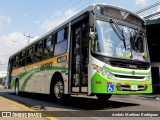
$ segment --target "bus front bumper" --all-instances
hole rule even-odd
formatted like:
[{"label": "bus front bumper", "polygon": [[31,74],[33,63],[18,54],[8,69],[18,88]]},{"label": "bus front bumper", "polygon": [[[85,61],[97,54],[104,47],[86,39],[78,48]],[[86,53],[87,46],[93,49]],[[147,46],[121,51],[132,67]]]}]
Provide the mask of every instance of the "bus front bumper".
[{"label": "bus front bumper", "polygon": [[[101,79],[92,79],[91,89],[91,93],[96,94],[96,93],[99,94],[97,93],[106,94],[145,94],[152,93],[152,88],[151,77],[150,80],[146,81],[130,80],[112,80],[106,79],[102,77],[101,78]],[[98,77],[99,78],[100,78],[100,76]]]}]

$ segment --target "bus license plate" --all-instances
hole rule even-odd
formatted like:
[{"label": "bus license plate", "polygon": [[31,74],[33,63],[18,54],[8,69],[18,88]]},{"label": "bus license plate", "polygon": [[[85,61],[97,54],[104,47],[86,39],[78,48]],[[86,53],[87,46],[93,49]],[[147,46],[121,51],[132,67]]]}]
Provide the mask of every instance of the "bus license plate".
[{"label": "bus license plate", "polygon": [[131,85],[131,90],[138,90],[138,86],[136,85]]}]

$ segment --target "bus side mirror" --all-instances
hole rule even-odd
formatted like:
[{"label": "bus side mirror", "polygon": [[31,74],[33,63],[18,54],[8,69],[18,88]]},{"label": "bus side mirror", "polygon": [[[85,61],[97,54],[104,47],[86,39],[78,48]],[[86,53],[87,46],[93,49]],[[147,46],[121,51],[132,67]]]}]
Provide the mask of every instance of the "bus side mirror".
[{"label": "bus side mirror", "polygon": [[92,40],[95,40],[97,37],[97,33],[95,32],[91,32],[90,31],[89,36]]}]

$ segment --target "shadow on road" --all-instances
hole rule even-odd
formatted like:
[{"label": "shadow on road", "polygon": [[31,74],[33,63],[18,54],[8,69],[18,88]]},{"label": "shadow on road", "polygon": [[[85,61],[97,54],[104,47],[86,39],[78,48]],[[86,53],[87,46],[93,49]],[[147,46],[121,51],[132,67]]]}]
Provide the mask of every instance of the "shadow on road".
[{"label": "shadow on road", "polygon": [[90,98],[76,97],[72,96],[60,102],[57,102],[52,99],[51,99],[50,95],[42,94],[28,93],[24,93],[20,95],[22,96],[17,96],[12,92],[0,92],[0,96],[1,95],[5,97],[6,97],[15,101],[17,101],[30,107],[38,105],[42,105],[46,107],[62,108],[66,109],[75,110],[112,110],[114,108],[119,108],[133,106],[138,106],[139,104],[134,103],[130,103],[115,101],[108,100],[108,101],[101,103],[98,99]]}]

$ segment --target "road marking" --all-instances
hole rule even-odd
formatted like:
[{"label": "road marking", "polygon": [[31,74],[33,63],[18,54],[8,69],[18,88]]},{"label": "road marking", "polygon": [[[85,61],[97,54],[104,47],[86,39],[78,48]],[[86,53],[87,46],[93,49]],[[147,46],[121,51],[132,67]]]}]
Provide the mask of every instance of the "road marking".
[{"label": "road marking", "polygon": [[[19,107],[28,111],[36,112],[40,112],[35,110],[34,110],[26,106],[21,104],[9,99],[2,96],[0,96],[0,100],[1,99],[5,100]],[[59,120],[54,117],[43,117],[49,120]],[[44,116],[50,116],[44,113],[41,114]]]}]

